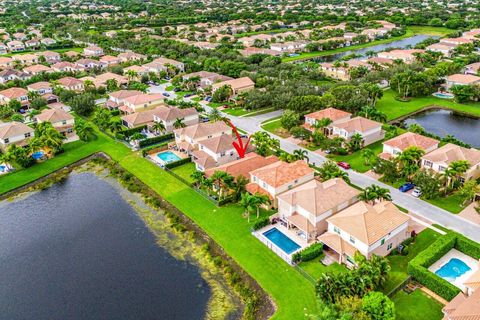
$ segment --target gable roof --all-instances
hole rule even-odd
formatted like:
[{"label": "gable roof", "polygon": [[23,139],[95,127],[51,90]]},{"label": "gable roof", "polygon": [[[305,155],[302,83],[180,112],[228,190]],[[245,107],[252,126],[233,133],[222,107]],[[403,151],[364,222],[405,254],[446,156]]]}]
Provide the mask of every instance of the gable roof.
[{"label": "gable roof", "polygon": [[322,182],[317,180],[313,180],[286,192],[278,196],[278,198],[286,202],[292,206],[299,206],[316,216],[318,216],[336,207],[357,196],[360,192],[356,189],[350,186],[341,178],[335,178]]},{"label": "gable roof", "polygon": [[0,91],[0,95],[5,97],[9,99],[16,99],[23,96],[27,96],[28,95],[28,91],[26,89],[15,87],[14,87]]},{"label": "gable roof", "polygon": [[361,201],[341,211],[335,215],[327,219],[327,222],[332,224],[359,240],[368,245],[373,244],[406,222],[410,219],[407,215],[401,212],[392,202],[386,201],[371,205],[365,202]]},{"label": "gable roof", "polygon": [[1,123],[0,126],[0,138],[3,139],[9,138],[26,134],[26,133],[30,133],[34,132],[34,129],[22,123],[13,121],[14,122],[5,123]]},{"label": "gable roof", "polygon": [[68,113],[61,109],[44,109],[40,114],[36,116],[36,119],[40,121],[41,122],[45,122],[47,121],[53,123],[74,119],[72,115]]},{"label": "gable roof", "polygon": [[476,149],[462,147],[454,144],[449,143],[423,156],[422,159],[436,163],[444,164],[446,166],[453,162],[461,160],[465,160],[469,162],[472,167],[480,163],[480,151]]},{"label": "gable roof", "polygon": [[195,139],[201,137],[203,137],[220,133],[226,133],[231,134],[232,130],[228,125],[221,121],[216,121],[218,122],[213,122],[201,123],[193,125],[187,127],[174,130],[175,134],[179,134]]}]

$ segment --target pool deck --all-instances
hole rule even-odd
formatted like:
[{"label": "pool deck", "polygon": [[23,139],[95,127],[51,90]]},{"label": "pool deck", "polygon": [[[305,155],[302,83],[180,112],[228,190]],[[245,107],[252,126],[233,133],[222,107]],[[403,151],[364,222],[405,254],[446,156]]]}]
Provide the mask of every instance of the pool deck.
[{"label": "pool deck", "polygon": [[189,157],[185,154],[171,149],[168,149],[166,150],[152,154],[149,155],[149,159],[155,163],[159,165],[165,165],[165,163],[156,156],[160,153],[169,152],[170,152],[174,154],[180,158],[181,159],[183,159]]},{"label": "pool deck", "polygon": [[447,263],[453,258],[456,258],[461,260],[471,268],[471,269],[459,277],[452,281],[445,279],[462,290],[463,292],[465,289],[464,283],[478,268],[478,261],[471,257],[455,249],[451,249],[450,251],[437,261],[428,268],[428,270],[434,273]]},{"label": "pool deck", "polygon": [[[300,237],[292,230],[290,230],[283,226],[279,223],[271,225],[272,224],[260,229],[253,232],[252,234],[279,256],[288,263],[292,265],[292,256],[297,252],[304,249],[310,245],[306,240]],[[291,239],[293,241],[301,247],[293,252],[289,254],[286,253],[279,247],[263,235],[266,232],[274,228],[276,228],[281,232]]]}]

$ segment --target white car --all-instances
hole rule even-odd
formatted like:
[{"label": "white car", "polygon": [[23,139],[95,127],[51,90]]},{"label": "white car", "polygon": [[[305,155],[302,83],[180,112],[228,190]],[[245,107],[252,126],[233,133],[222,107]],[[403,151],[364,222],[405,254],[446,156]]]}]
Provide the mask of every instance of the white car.
[{"label": "white car", "polygon": [[420,188],[417,187],[416,186],[412,192],[412,196],[417,197],[417,198],[421,196],[422,193]]}]

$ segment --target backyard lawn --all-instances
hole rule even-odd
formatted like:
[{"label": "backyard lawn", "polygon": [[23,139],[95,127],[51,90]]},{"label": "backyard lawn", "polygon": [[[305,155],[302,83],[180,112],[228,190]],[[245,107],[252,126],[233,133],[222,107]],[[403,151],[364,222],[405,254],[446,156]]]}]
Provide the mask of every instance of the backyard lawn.
[{"label": "backyard lawn", "polygon": [[439,320],[443,318],[443,314],[442,311],[443,305],[438,302],[424,293],[419,289],[417,289],[409,294],[403,291],[400,291],[393,296],[392,300],[395,304],[396,320]]},{"label": "backyard lawn", "polygon": [[[336,162],[341,161],[349,163],[352,169],[358,172],[363,173],[371,169],[371,165],[365,165],[365,160],[361,155],[362,149],[351,154],[342,156],[343,155],[329,155],[328,157]],[[381,154],[383,147],[382,140],[365,147],[374,151],[375,155]]]},{"label": "backyard lawn", "polygon": [[384,96],[377,102],[376,107],[379,111],[384,112],[387,116],[388,121],[393,120],[433,105],[444,108],[466,113],[475,116],[480,116],[480,102],[474,102],[466,104],[461,104],[451,100],[442,99],[431,96],[412,98],[410,101],[406,102],[395,100],[396,94],[393,90],[389,89],[384,92]]},{"label": "backyard lawn", "polygon": [[265,122],[262,124],[262,128],[267,131],[276,135],[283,138],[286,138],[290,136],[289,132],[281,126],[281,121],[280,116],[276,118],[270,119]]},{"label": "backyard lawn", "polygon": [[348,270],[345,266],[337,263],[334,263],[328,266],[326,266],[319,261],[317,258],[310,261],[304,262],[302,262],[297,266],[302,269],[312,277],[315,281],[319,279],[321,275],[327,272],[347,272]]},{"label": "backyard lawn", "polygon": [[196,171],[194,162],[190,162],[174,168],[170,170],[176,174],[190,183],[193,183],[194,181],[191,176],[192,173]]},{"label": "backyard lawn", "polygon": [[[277,307],[274,319],[298,319],[299,315],[310,314],[316,312],[316,299],[313,286],[307,279],[296,270],[290,266],[253,236],[250,231],[255,220],[254,216],[249,224],[243,216],[243,209],[237,205],[224,206],[219,208],[173,176],[129,149],[121,143],[115,142],[97,130],[98,139],[88,143],[81,142],[66,146],[66,152],[48,161],[30,168],[0,177],[0,194],[27,183],[98,151],[102,151],[106,153],[114,160],[187,215],[229,254],[247,273],[251,275],[270,296]],[[302,297],[301,303],[292,303],[292,301],[298,301],[298,297]]]},{"label": "backyard lawn", "polygon": [[437,239],[441,235],[431,229],[426,229],[419,233],[416,238],[415,241],[408,245],[408,254],[404,256],[402,255],[390,255],[386,258],[390,261],[391,270],[389,274],[389,277],[382,291],[387,294],[390,292],[405,280],[406,280],[408,276],[407,272],[407,268],[409,261],[413,259],[419,253],[424,250]]}]

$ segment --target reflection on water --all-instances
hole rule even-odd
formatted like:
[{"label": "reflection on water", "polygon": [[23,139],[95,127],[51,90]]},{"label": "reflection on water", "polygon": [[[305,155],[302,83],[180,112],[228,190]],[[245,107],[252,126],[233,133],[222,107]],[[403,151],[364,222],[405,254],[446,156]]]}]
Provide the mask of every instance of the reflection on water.
[{"label": "reflection on water", "polygon": [[197,267],[187,262],[177,260],[162,248],[156,245],[155,239],[133,209],[110,184],[91,173],[72,174],[65,182],[11,203],[5,201],[0,203],[0,307],[1,319],[33,319],[37,320],[58,319],[203,319],[211,291],[200,275]]},{"label": "reflection on water", "polygon": [[449,134],[454,136],[458,139],[475,147],[480,147],[480,120],[475,118],[468,117],[448,110],[429,110],[411,116],[404,120],[405,125],[409,125],[415,123],[423,127],[428,132],[443,137]]}]

